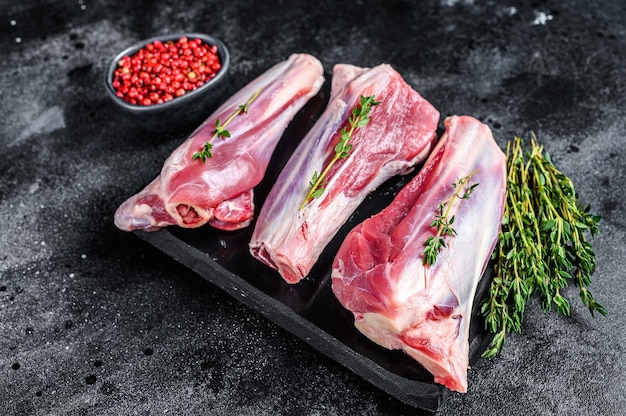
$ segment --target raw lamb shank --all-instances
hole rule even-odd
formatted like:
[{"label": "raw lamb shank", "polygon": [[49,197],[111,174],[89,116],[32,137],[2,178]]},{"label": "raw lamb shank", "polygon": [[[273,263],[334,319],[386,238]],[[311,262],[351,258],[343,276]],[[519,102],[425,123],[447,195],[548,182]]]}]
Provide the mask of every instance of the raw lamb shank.
[{"label": "raw lamb shank", "polygon": [[[259,214],[250,245],[250,251],[253,256],[279,272],[283,279],[289,283],[297,283],[308,274],[326,245],[369,193],[392,176],[409,173],[415,165],[425,160],[435,141],[439,112],[406,83],[397,71],[385,64],[370,69],[344,64],[334,66],[329,102],[324,112],[304,138],[287,163],[270,192]],[[323,193],[315,198],[307,199],[313,175],[324,170],[336,153],[336,147],[353,111],[358,108],[361,97],[373,97],[378,103],[371,108],[369,124],[356,129],[350,140],[351,152],[347,157],[339,159],[325,175]]]},{"label": "raw lamb shank", "polygon": [[[335,257],[331,274],[333,292],[344,307],[353,313],[357,329],[373,341],[389,349],[402,349],[434,375],[434,381],[460,392],[467,392],[467,382],[470,316],[475,292],[497,240],[503,212],[505,193],[505,156],[494,140],[488,127],[474,118],[454,116],[445,119],[446,130],[421,170],[398,194],[392,203],[378,214],[357,225],[347,236]],[[435,259],[425,258],[426,240],[438,241],[438,225],[432,224],[440,215],[455,232],[442,237],[445,245],[435,252]]]},{"label": "raw lamb shank", "polygon": [[[249,225],[254,214],[253,189],[262,180],[274,150],[290,121],[309,99],[317,94],[324,81],[322,63],[314,57],[306,54],[294,54],[284,61],[277,64],[243,88],[223,104],[168,157],[159,175],[146,188],[123,203],[115,213],[115,223],[118,228],[127,231],[137,230],[152,231],[174,224],[187,228],[199,227],[207,223],[219,229],[234,230]],[[211,156],[193,158],[195,154],[202,153],[208,140]],[[224,126],[228,121],[226,128],[228,135],[216,135],[217,126]]]}]

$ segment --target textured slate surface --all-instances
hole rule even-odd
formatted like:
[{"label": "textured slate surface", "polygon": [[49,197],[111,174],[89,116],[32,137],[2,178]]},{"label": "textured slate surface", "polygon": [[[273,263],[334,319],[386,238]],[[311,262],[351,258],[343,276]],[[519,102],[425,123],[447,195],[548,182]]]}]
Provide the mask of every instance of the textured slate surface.
[{"label": "textured slate surface", "polygon": [[153,177],[181,137],[152,136],[120,119],[104,95],[101,81],[108,58],[132,42],[161,33],[187,30],[206,32],[224,40],[232,54],[231,92],[293,51],[316,54],[329,72],[338,61],[367,66],[388,62],[445,115],[469,114],[488,122],[501,146],[515,135],[537,134],[562,170],[572,178],[582,200],[603,216],[600,234],[593,242],[599,261],[592,291],[609,311],[609,316],[592,319],[573,289],[566,291],[573,304],[571,319],[543,312],[536,301],[529,304],[522,334],[511,336],[503,353],[493,360],[480,360],[469,372],[469,393],[449,395],[439,414],[626,414],[626,384],[622,367],[626,361],[623,299],[626,292],[624,204],[626,105],[626,9],[621,1],[507,3],[475,1],[364,1],[338,5],[331,1],[301,2],[172,2],[46,1],[14,3],[2,0],[0,6],[0,246],[0,414],[119,414],[344,415],[410,415],[422,413],[393,399],[275,325],[131,234],[120,232],[111,224],[113,211],[128,196]]}]

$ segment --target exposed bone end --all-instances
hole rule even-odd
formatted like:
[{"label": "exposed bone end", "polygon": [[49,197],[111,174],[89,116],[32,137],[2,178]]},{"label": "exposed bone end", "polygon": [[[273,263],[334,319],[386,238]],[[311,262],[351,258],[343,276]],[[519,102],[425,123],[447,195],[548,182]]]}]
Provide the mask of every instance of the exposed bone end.
[{"label": "exposed bone end", "polygon": [[293,267],[293,263],[283,256],[279,254],[272,255],[272,251],[268,250],[265,244],[261,243],[260,245],[250,245],[250,253],[256,258],[271,268],[278,271],[285,281],[290,284],[295,284],[301,281],[305,276],[302,270]]}]

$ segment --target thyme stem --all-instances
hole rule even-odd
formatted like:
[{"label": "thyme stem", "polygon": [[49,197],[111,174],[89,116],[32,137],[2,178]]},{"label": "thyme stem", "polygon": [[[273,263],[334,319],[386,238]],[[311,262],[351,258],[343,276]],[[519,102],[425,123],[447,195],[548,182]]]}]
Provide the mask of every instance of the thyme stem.
[{"label": "thyme stem", "polygon": [[325,190],[327,174],[338,160],[347,158],[351,152],[352,148],[350,141],[355,130],[366,126],[370,120],[369,116],[373,106],[381,103],[376,101],[374,95],[369,96],[360,96],[359,103],[354,107],[348,120],[348,125],[342,128],[340,139],[334,149],[335,154],[331,160],[321,173],[315,172],[309,184],[309,191],[297,210],[302,210],[310,200],[320,197]]},{"label": "thyme stem", "polygon": [[[452,206],[455,199],[468,199],[478,184],[469,185],[471,177],[476,174],[478,170],[476,169],[466,176],[457,180],[453,185],[455,189],[454,193],[439,205],[438,214],[435,215],[435,220],[431,223],[431,227],[436,227],[437,231],[435,235],[428,237],[424,243],[423,258],[423,264],[432,266],[435,262],[438,254],[446,245],[445,241],[443,237],[457,235],[456,231],[452,226],[455,219],[454,215],[450,216]],[[464,187],[466,190],[462,193]]]},{"label": "thyme stem", "polygon": [[201,159],[202,163],[205,163],[207,158],[212,158],[212,153],[211,151],[213,147],[212,143],[214,139],[218,137],[223,138],[231,138],[230,132],[226,128],[230,122],[234,121],[234,118],[243,113],[247,113],[249,106],[257,97],[263,88],[259,88],[244,104],[238,106],[236,110],[225,120],[223,124],[221,123],[220,118],[216,119],[215,126],[212,137],[204,143],[202,150],[193,154],[191,159]]}]

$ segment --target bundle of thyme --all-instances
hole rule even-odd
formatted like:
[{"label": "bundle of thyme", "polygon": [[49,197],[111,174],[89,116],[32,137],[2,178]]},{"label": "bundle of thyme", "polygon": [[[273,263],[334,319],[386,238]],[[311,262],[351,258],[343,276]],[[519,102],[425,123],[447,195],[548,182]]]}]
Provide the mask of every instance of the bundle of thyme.
[{"label": "bundle of thyme", "polygon": [[595,300],[589,289],[591,276],[596,269],[596,258],[592,246],[587,240],[587,234],[594,238],[599,232],[600,216],[591,214],[589,206],[584,207],[578,202],[572,181],[559,171],[533,135],[530,152],[524,152],[521,139],[516,137],[507,144],[507,181],[506,200],[501,229],[493,256],[495,273],[487,298],[482,301],[481,310],[487,329],[495,334],[490,346],[483,354],[484,357],[493,357],[503,348],[508,333],[521,331],[525,307],[532,294],[537,293],[541,298],[542,309],[549,311],[554,304],[559,315],[570,316],[570,302],[563,296],[562,289],[572,282],[578,286],[581,299],[593,316],[596,311],[606,316],[607,310]]}]

